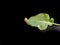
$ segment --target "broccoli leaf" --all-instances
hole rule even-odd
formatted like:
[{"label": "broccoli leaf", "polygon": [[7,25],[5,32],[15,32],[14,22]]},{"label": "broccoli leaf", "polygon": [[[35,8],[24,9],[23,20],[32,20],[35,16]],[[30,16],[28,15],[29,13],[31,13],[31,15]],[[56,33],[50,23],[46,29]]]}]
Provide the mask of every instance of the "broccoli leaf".
[{"label": "broccoli leaf", "polygon": [[[26,20],[26,23],[28,23],[30,25],[34,27],[37,27],[41,30],[46,30],[49,24],[50,27],[51,26],[54,24],[55,25],[60,25],[60,24],[58,24],[54,23],[54,18],[51,18],[51,20],[49,14],[45,13],[40,13],[38,14],[34,16],[33,16]],[[27,20],[28,20],[30,21],[27,22]]]}]

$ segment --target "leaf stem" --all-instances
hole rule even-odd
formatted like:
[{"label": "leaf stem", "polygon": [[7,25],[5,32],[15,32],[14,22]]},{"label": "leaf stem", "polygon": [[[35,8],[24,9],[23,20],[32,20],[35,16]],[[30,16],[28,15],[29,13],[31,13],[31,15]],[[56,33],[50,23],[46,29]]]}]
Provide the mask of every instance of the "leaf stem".
[{"label": "leaf stem", "polygon": [[54,23],[52,24],[59,26],[60,26],[60,24]]}]

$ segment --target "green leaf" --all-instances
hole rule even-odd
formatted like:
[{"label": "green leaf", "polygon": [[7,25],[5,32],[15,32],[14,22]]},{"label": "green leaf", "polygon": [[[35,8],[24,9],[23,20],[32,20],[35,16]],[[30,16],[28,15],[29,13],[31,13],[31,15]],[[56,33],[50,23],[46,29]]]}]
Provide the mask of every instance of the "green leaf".
[{"label": "green leaf", "polygon": [[39,13],[41,14],[38,14],[35,16],[30,17],[29,20],[29,24],[32,26],[37,27],[41,30],[43,30],[47,29],[48,25],[52,26],[52,23],[48,14],[44,13]]},{"label": "green leaf", "polygon": [[60,25],[60,24],[58,24],[54,23],[54,18],[51,18],[51,20],[49,14],[45,13],[40,13],[36,15],[31,17],[25,21],[30,20],[28,21],[29,25],[30,25],[34,27],[37,27],[41,30],[46,30],[49,24],[50,27],[51,26],[54,24],[55,25]]}]

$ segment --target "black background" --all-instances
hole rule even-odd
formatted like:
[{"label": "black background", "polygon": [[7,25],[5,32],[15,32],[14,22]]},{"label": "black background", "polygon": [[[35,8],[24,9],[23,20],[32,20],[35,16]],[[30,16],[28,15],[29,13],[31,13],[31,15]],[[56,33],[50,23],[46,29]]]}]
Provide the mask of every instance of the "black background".
[{"label": "black background", "polygon": [[2,17],[4,18],[3,21],[4,22],[2,27],[3,27],[1,30],[1,36],[2,34],[1,38],[0,45],[4,45],[7,44],[8,45],[13,43],[14,44],[18,44],[16,45],[21,44],[21,41],[23,45],[24,44],[30,43],[28,44],[35,42],[37,43],[37,40],[39,44],[41,40],[41,42],[45,41],[49,41],[53,42],[55,40],[59,40],[59,36],[60,32],[58,32],[53,29],[50,30],[46,32],[41,32],[38,28],[34,27],[32,27],[28,25],[24,22],[24,18],[26,17],[29,18],[31,16],[35,15],[39,13],[47,13],[52,17],[54,18],[56,23],[60,23],[59,19],[60,21],[60,6],[58,5],[60,5],[59,1],[45,1],[41,0],[43,1],[22,1],[14,2],[16,1],[5,3],[4,4],[2,3],[3,4],[2,7],[3,10],[1,12],[3,11],[2,15],[4,15]]}]

